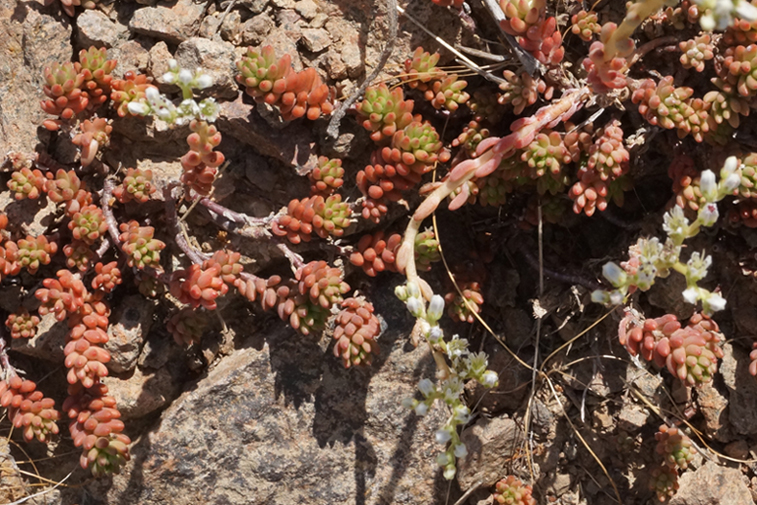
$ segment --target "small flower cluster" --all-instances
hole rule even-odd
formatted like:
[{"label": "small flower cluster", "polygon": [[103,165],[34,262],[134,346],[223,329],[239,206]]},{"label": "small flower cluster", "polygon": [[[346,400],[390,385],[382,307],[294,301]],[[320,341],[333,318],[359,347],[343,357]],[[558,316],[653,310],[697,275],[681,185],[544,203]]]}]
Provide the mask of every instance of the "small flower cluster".
[{"label": "small flower cluster", "polygon": [[716,181],[716,175],[710,170],[703,171],[700,177],[700,188],[706,203],[698,210],[696,219],[692,222],[685,216],[682,207],[676,206],[665,214],[663,228],[669,237],[662,243],[655,237],[650,239],[642,238],[629,249],[629,260],[621,266],[611,262],[603,266],[603,276],[614,286],[615,290],[609,292],[598,290],[592,293],[592,299],[596,302],[608,304],[621,304],[628,293],[638,289],[646,292],[653,284],[656,277],[666,277],[672,269],[683,274],[687,281],[687,288],[683,293],[684,300],[688,303],[695,304],[702,301],[703,314],[709,315],[725,308],[725,299],[718,293],[700,287],[696,284],[704,278],[711,263],[711,257],[696,252],[692,253],[688,261],[684,264],[680,258],[683,242],[687,239],[697,235],[701,227],[712,227],[719,217],[717,202],[737,190],[741,183],[741,171],[737,157],[729,157],[720,172],[720,181]]},{"label": "small flower cluster", "polygon": [[264,46],[259,52],[249,48],[245,56],[235,64],[239,72],[235,79],[245,87],[245,92],[259,102],[264,102],[278,107],[283,119],[287,121],[305,116],[312,121],[323,115],[329,115],[334,109],[332,103],[334,91],[324,84],[314,68],[308,68],[296,73],[291,65],[291,58],[288,54],[277,60],[273,46]]},{"label": "small flower cluster", "polygon": [[418,415],[425,415],[436,400],[440,400],[448,406],[452,413],[442,428],[436,432],[436,441],[447,448],[437,456],[437,463],[444,468],[444,477],[451,480],[456,475],[456,458],[466,456],[467,449],[460,439],[457,428],[470,420],[470,410],[465,404],[462,397],[466,380],[472,379],[489,388],[497,385],[499,379],[495,371],[487,370],[488,358],[485,353],[470,353],[467,340],[461,339],[456,335],[445,341],[442,329],[437,323],[444,313],[444,299],[438,295],[432,295],[428,304],[423,299],[419,285],[414,281],[409,281],[403,286],[398,286],[395,291],[398,298],[404,302],[410,312],[418,321],[420,332],[432,348],[439,370],[440,383],[436,384],[429,379],[423,379],[418,383],[418,388],[424,398],[420,400],[409,398],[402,402],[409,408],[413,408]]},{"label": "small flower cluster", "polygon": [[425,99],[431,103],[434,108],[439,109],[444,108],[450,112],[457,110],[461,104],[466,103],[471,96],[462,90],[469,84],[464,80],[460,80],[456,74],[449,74],[436,66],[440,56],[438,53],[430,54],[418,46],[410,59],[405,60],[405,72],[401,80],[411,88],[423,92]]},{"label": "small flower cluster", "polygon": [[182,100],[177,107],[168,97],[159,92],[158,88],[151,85],[145,80],[139,84],[135,75],[129,90],[124,89],[126,96],[119,94],[119,98],[126,104],[126,108],[131,115],[140,116],[154,115],[159,119],[169,124],[183,125],[196,120],[207,122],[215,122],[220,108],[213,98],[206,98],[198,102],[193,98],[193,90],[200,90],[208,88],[213,84],[212,78],[198,69],[193,71],[179,67],[177,61],[172,59],[169,63],[169,72],[163,75],[163,82],[176,85],[182,90]]}]

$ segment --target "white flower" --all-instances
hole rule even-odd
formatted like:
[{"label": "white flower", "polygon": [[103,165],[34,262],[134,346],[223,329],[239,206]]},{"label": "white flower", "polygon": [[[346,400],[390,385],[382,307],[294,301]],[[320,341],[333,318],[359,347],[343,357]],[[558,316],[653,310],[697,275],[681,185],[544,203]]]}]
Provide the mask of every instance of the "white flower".
[{"label": "white flower", "polygon": [[461,423],[467,423],[470,419],[470,411],[468,407],[464,405],[457,405],[453,411],[455,420]]},{"label": "white flower", "polygon": [[179,82],[185,85],[186,85],[190,84],[193,79],[193,76],[191,71],[186,69],[181,69],[178,74],[178,78]]},{"label": "white flower", "polygon": [[153,87],[148,87],[145,91],[145,95],[147,100],[151,103],[162,103],[161,97],[160,93],[157,88]]},{"label": "white flower", "polygon": [[612,305],[619,305],[623,303],[623,299],[624,297],[623,293],[618,290],[613,290],[609,295],[609,303]]},{"label": "white flower", "polygon": [[705,199],[709,202],[713,202],[717,197],[717,185],[715,173],[710,170],[704,170],[700,177],[700,188]]},{"label": "white flower", "polygon": [[415,408],[415,414],[419,416],[425,416],[428,410],[428,406],[424,403],[420,402]]},{"label": "white flower", "polygon": [[206,98],[201,101],[199,105],[200,112],[201,118],[209,122],[213,122],[217,119],[220,109],[214,98]]},{"label": "white flower", "polygon": [[605,304],[609,303],[610,295],[603,290],[594,290],[591,295],[592,302],[596,303]]},{"label": "white flower", "polygon": [[718,293],[711,293],[703,302],[703,308],[707,313],[711,313],[720,311],[724,309],[726,305],[726,300]]},{"label": "white flower", "polygon": [[617,288],[622,286],[626,284],[627,278],[627,274],[620,266],[613,262],[607,262],[603,267],[603,275],[613,286]]},{"label": "white flower", "polygon": [[169,69],[174,70],[175,70],[178,68],[178,64],[176,60],[174,59],[170,59],[168,65],[169,63]]},{"label": "white flower", "polygon": [[741,182],[741,177],[737,174],[734,173],[729,175],[723,182],[724,187],[728,192],[732,192],[736,190],[740,186]]},{"label": "white flower", "polygon": [[436,461],[439,466],[444,466],[448,465],[451,461],[450,455],[445,452],[442,452],[437,455]]},{"label": "white flower", "polygon": [[408,297],[408,295],[406,287],[402,285],[398,285],[395,289],[395,296],[402,301],[405,301]]},{"label": "white flower", "polygon": [[418,384],[418,388],[423,395],[427,397],[435,390],[434,385],[432,381],[424,377]]},{"label": "white flower", "polygon": [[680,243],[688,237],[687,234],[689,226],[689,220],[684,216],[682,207],[676,206],[670,211],[665,213],[663,220],[663,228],[667,234],[677,242]]},{"label": "white flower", "polygon": [[407,290],[408,294],[412,297],[419,298],[421,297],[421,292],[419,287],[417,283],[412,281],[407,283]]},{"label": "white flower", "polygon": [[200,89],[205,89],[213,85],[213,79],[210,75],[204,74],[197,76],[197,88]]},{"label": "white flower", "polygon": [[467,354],[468,343],[466,339],[460,339],[457,335],[453,335],[452,339],[448,342],[447,347],[447,353],[449,357],[453,360],[457,359],[463,356],[463,354]]},{"label": "white flower", "polygon": [[138,115],[142,116],[146,115],[149,111],[149,107],[143,103],[137,102],[129,102],[127,106],[128,111],[133,115]]},{"label": "white flower", "polygon": [[451,440],[451,436],[448,430],[446,429],[441,429],[443,430],[438,430],[435,434],[435,438],[437,443],[441,444],[445,444]]},{"label": "white flower", "polygon": [[483,375],[481,383],[486,387],[490,388],[496,386],[498,382],[498,374],[491,370],[487,370]]},{"label": "white flower", "polygon": [[461,443],[456,446],[455,445],[454,451],[455,457],[460,458],[467,456],[468,453],[465,445]]},{"label": "white flower", "polygon": [[176,75],[172,72],[166,72],[168,73],[163,74],[162,78],[165,83],[170,84],[174,84],[176,80]]},{"label": "white flower", "polygon": [[402,400],[401,405],[405,408],[409,408],[407,409],[414,408],[416,401],[412,397],[407,397]]},{"label": "white flower", "polygon": [[747,0],[735,0],[739,3],[736,4],[736,12],[738,16],[748,21],[752,21],[757,20],[757,8]]},{"label": "white flower", "polygon": [[721,171],[721,178],[726,178],[730,175],[736,172],[739,167],[739,161],[737,157],[731,155],[725,162]]},{"label": "white flower", "polygon": [[690,304],[696,304],[698,300],[699,296],[699,290],[696,288],[688,288],[681,293],[685,301]]},{"label": "white flower", "polygon": [[432,296],[432,297],[428,307],[427,314],[427,319],[430,323],[434,323],[442,317],[444,308],[444,299],[440,295],[436,294]]},{"label": "white flower", "polygon": [[695,283],[703,278],[707,275],[708,269],[712,263],[712,257],[708,255],[704,256],[698,252],[693,252],[687,264],[687,280],[691,283]]},{"label": "white flower", "polygon": [[438,343],[441,338],[442,338],[443,334],[442,329],[438,326],[434,326],[432,327],[431,327],[428,333],[428,340],[432,343]]},{"label": "white flower", "polygon": [[702,225],[706,227],[711,227],[717,222],[719,215],[717,204],[713,203],[708,203],[701,207],[698,213],[698,218]]}]

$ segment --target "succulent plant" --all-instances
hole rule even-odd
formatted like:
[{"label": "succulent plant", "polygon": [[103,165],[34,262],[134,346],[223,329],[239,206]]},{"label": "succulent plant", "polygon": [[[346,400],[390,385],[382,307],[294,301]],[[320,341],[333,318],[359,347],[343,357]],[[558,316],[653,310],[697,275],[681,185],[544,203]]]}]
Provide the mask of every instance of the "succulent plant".
[{"label": "succulent plant", "polygon": [[267,279],[251,276],[237,279],[234,284],[240,294],[252,302],[260,300],[261,306],[264,310],[268,310],[276,306],[278,301],[277,289],[281,282],[281,277],[274,275]]},{"label": "succulent plant", "polygon": [[64,245],[63,250],[64,254],[66,257],[66,266],[71,269],[77,269],[81,272],[86,272],[90,267],[92,262],[96,256],[89,244],[80,240],[73,240],[68,244]]},{"label": "succulent plant", "polygon": [[100,290],[106,293],[110,293],[118,285],[122,283],[122,275],[120,270],[117,265],[117,262],[114,261],[106,264],[99,262],[95,265],[95,270],[96,274],[91,283],[92,289],[96,290]]},{"label": "succulent plant", "polygon": [[222,138],[221,133],[217,131],[216,127],[204,121],[191,120],[190,125],[192,132],[187,138],[190,150],[181,159],[182,167],[184,171],[181,178],[182,182],[199,194],[204,196],[209,195],[219,167],[225,160],[224,155],[219,151],[212,150],[220,144]]},{"label": "succulent plant", "polygon": [[44,397],[43,393],[36,389],[36,385],[33,381],[22,379],[14,374],[6,380],[0,381],[0,406],[8,408],[8,416],[14,427],[21,430],[25,439],[29,441],[35,438],[41,442],[45,443],[50,441],[51,436],[58,433],[59,429],[56,423],[59,419],[59,413],[54,408],[54,400]]},{"label": "succulent plant", "polygon": [[472,324],[475,320],[474,314],[480,313],[484,300],[481,293],[482,289],[480,283],[471,281],[471,282],[458,283],[462,296],[454,289],[446,294],[444,298],[448,308],[448,314],[454,321],[467,322]]},{"label": "succulent plant", "polygon": [[130,458],[128,446],[132,441],[122,433],[125,424],[120,420],[121,415],[117,408],[115,399],[107,394],[109,389],[104,384],[98,383],[92,387],[83,389],[69,388],[69,396],[63,404],[63,409],[72,420],[70,428],[74,446],[84,448],[80,460],[80,466],[85,469],[89,468],[95,478],[109,474],[118,473]]},{"label": "succulent plant", "polygon": [[44,187],[46,179],[40,170],[24,167],[13,172],[7,183],[8,189],[15,194],[12,196],[17,200],[22,200],[27,198],[32,199],[37,199]]},{"label": "succulent plant", "polygon": [[178,344],[187,346],[199,343],[206,328],[208,323],[207,316],[199,309],[191,307],[185,307],[171,315],[166,324],[166,329],[173,337]]},{"label": "succulent plant", "polygon": [[259,52],[249,48],[245,56],[235,64],[240,73],[235,77],[239,83],[245,86],[246,93],[258,101],[274,104],[278,102],[287,88],[285,80],[286,76],[293,71],[291,67],[291,57],[287,54],[276,60],[274,47],[270,46],[263,46]]},{"label": "succulent plant", "polygon": [[108,226],[106,222],[102,211],[98,206],[92,205],[88,205],[75,213],[69,222],[68,227],[70,229],[75,240],[79,240],[90,245],[94,244],[107,230]]},{"label": "succulent plant", "polygon": [[337,315],[335,321],[334,338],[336,342],[333,349],[334,355],[341,358],[345,368],[361,365],[370,365],[373,357],[379,352],[376,340],[382,330],[379,320],[374,314],[374,306],[362,298],[348,298],[341,303],[342,309]]},{"label": "succulent plant", "polygon": [[650,477],[649,486],[650,490],[655,491],[660,502],[665,502],[676,493],[679,487],[677,470],[666,466],[662,466],[654,469],[651,473]]},{"label": "succulent plant", "polygon": [[84,297],[86,293],[85,287],[81,280],[66,270],[60,270],[56,273],[57,279],[48,278],[43,281],[44,288],[40,288],[35,292],[35,296],[41,303],[38,310],[41,316],[53,312],[57,320],[62,321],[68,314],[72,314],[78,311],[84,304]]},{"label": "succulent plant", "polygon": [[348,202],[342,202],[340,194],[335,194],[325,198],[316,195],[313,207],[315,214],[312,220],[314,232],[323,239],[329,236],[335,237],[339,237],[343,235],[344,231],[352,222],[352,211]]},{"label": "succulent plant", "polygon": [[330,267],[326,261],[313,261],[301,267],[296,271],[295,276],[297,283],[297,290],[300,295],[308,295],[311,301],[325,309],[329,309],[334,305],[341,303],[343,299],[342,295],[346,294],[350,289],[349,285],[343,281],[343,272],[338,268],[334,267]]},{"label": "succulent plant", "polygon": [[536,501],[532,496],[532,487],[524,484],[514,476],[510,475],[496,483],[494,492],[492,496],[494,504],[513,505],[536,505]]},{"label": "succulent plant", "polygon": [[593,41],[594,35],[601,33],[601,26],[598,20],[597,12],[582,10],[572,16],[571,21],[572,25],[571,30],[572,33],[579,36],[583,40],[587,42]]},{"label": "succulent plant", "polygon": [[307,68],[300,72],[288,74],[285,78],[286,89],[281,96],[279,108],[283,119],[287,121],[305,116],[310,120],[315,120],[322,115],[329,115],[334,109],[332,102],[334,91],[323,83],[317,71],[313,68]]},{"label": "succulent plant", "polygon": [[397,249],[398,249],[402,239],[401,235],[397,234],[393,234],[386,238],[384,232],[379,230],[373,234],[364,235],[358,242],[356,246],[357,250],[351,254],[349,259],[352,264],[362,268],[367,275],[374,277],[380,272],[387,270],[396,272],[395,262]]},{"label": "succulent plant", "polygon": [[71,143],[81,148],[81,163],[82,167],[89,166],[94,160],[100,147],[108,146],[110,139],[110,135],[112,128],[110,121],[104,118],[95,118],[93,121],[85,120],[79,126],[80,132],[75,135]]},{"label": "succulent plant", "polygon": [[111,92],[111,86],[113,78],[110,74],[115,68],[117,63],[116,60],[107,60],[107,50],[103,47],[98,49],[93,46],[86,50],[82,49],[79,53],[79,62],[74,64],[77,72],[84,76],[84,89],[89,98],[88,108],[94,110],[108,100]]},{"label": "succulent plant", "polygon": [[38,324],[40,323],[40,319],[36,315],[30,314],[25,308],[20,308],[15,312],[10,314],[6,320],[5,325],[10,330],[12,338],[34,338]]},{"label": "succulent plant", "polygon": [[390,146],[384,147],[381,151],[382,158],[387,163],[401,164],[418,173],[424,173],[430,170],[437,160],[443,162],[449,159],[449,153],[444,149],[438,133],[430,123],[413,122],[400,131],[395,132]]},{"label": "succulent plant", "polygon": [[[54,63],[52,67],[46,67],[43,74],[45,82],[43,92],[50,98],[41,102],[43,110],[48,114],[58,116],[64,120],[69,120],[86,109],[89,103],[88,95],[83,90],[85,76],[77,71],[73,63],[67,62],[62,64]],[[60,120],[48,120],[43,123],[48,130],[55,131],[60,127]]]},{"label": "succulent plant", "polygon": [[[17,240],[17,252],[15,252],[16,260],[21,267],[25,267],[32,275],[36,273],[40,266],[49,264],[51,261],[51,256],[57,252],[58,247],[56,243],[48,240],[46,236],[42,235],[36,237],[28,236],[24,239]],[[9,242],[6,245],[6,250],[13,244]]]},{"label": "succulent plant", "polygon": [[468,85],[467,81],[459,79],[457,74],[450,74],[441,79],[431,82],[424,94],[425,99],[431,103],[433,107],[437,109],[444,108],[452,113],[459,108],[459,105],[466,103],[471,96],[462,90]]},{"label": "succulent plant", "polygon": [[120,229],[121,233],[119,237],[122,249],[127,256],[127,262],[129,266],[141,269],[148,267],[159,268],[160,262],[160,251],[165,248],[165,243],[154,238],[154,228],[149,226],[145,227],[140,227],[138,222],[132,220],[127,223],[120,224]]},{"label": "succulent plant", "polygon": [[228,287],[221,277],[222,266],[213,262],[206,269],[194,263],[187,269],[174,272],[170,286],[171,294],[177,298],[181,303],[189,304],[194,309],[201,305],[209,310],[215,310],[217,306],[216,299],[228,292]]},{"label": "succulent plant", "polygon": [[687,41],[683,41],[679,43],[679,47],[683,54],[680,56],[680,61],[684,68],[693,68],[698,72],[702,72],[705,66],[705,62],[713,59],[714,55],[711,36],[705,33]]},{"label": "succulent plant", "polygon": [[241,255],[240,253],[226,250],[220,250],[215,252],[211,258],[203,263],[203,268],[207,269],[217,264],[220,268],[219,275],[228,286],[234,286],[240,274],[243,270],[243,266],[239,262]]},{"label": "succulent plant", "polygon": [[326,197],[330,195],[344,184],[343,176],[344,172],[341,159],[330,159],[324,156],[320,156],[316,167],[308,174],[311,184],[311,196],[316,195],[320,195]]},{"label": "succulent plant", "polygon": [[118,185],[113,191],[113,195],[119,202],[124,203],[134,200],[140,203],[144,203],[150,200],[151,195],[156,192],[156,188],[152,181],[153,177],[153,173],[150,169],[144,170],[140,169],[128,168],[122,184]]},{"label": "succulent plant", "polygon": [[757,44],[751,44],[745,47],[741,45],[727,48],[724,54],[725,58],[723,64],[728,73],[726,78],[733,84],[740,95],[746,97],[753,97],[757,92]]},{"label": "succulent plant", "polygon": [[529,29],[537,24],[542,17],[546,6],[546,0],[500,0],[500,7],[506,18],[501,24],[502,28],[508,33],[512,35],[525,35]]},{"label": "succulent plant", "polygon": [[517,115],[521,114],[526,107],[535,103],[541,93],[545,95],[545,99],[550,100],[552,93],[552,88],[548,89],[546,84],[542,79],[536,78],[525,72],[521,73],[520,75],[508,70],[502,71],[506,82],[500,84],[499,87],[504,93],[500,95],[498,100],[500,104],[511,104],[513,107],[513,112]]},{"label": "succulent plant", "polygon": [[363,101],[356,105],[356,110],[364,128],[371,132],[371,139],[375,142],[381,142],[386,139],[391,139],[395,132],[403,129],[412,122],[420,120],[420,116],[412,114],[414,104],[413,100],[405,100],[403,91],[401,87],[395,87],[391,91],[385,83],[380,83],[379,85],[366,88]]},{"label": "succulent plant", "polygon": [[684,470],[688,469],[688,465],[692,460],[697,451],[693,446],[691,440],[680,429],[663,424],[655,435],[657,441],[656,452],[663,456],[665,464],[669,467]]},{"label": "succulent plant", "polygon": [[675,195],[677,205],[684,209],[690,209],[697,212],[706,202],[700,187],[700,174],[694,167],[694,160],[687,156],[677,156],[670,165],[668,173],[673,181],[673,191]]},{"label": "succulent plant", "polygon": [[54,177],[49,171],[46,175],[47,177],[45,188],[49,199],[56,203],[68,202],[74,200],[78,192],[84,187],[74,170],[68,171],[58,169]]},{"label": "succulent plant", "polygon": [[429,83],[435,80],[442,79],[447,73],[435,66],[441,56],[437,53],[431,54],[423,50],[423,47],[417,47],[411,57],[404,62],[405,73],[402,77],[403,84],[407,84],[410,88],[416,88],[422,91],[428,90]]},{"label": "succulent plant", "polygon": [[108,368],[104,365],[110,361],[111,355],[103,346],[109,339],[107,334],[109,309],[104,302],[91,300],[93,302],[85,302],[77,312],[69,315],[68,324],[70,329],[64,349],[65,359],[64,365],[69,369],[67,376],[68,383],[72,385],[77,384],[84,388],[90,388],[99,383],[100,379],[108,375]]},{"label": "succulent plant", "polygon": [[111,82],[112,89],[111,98],[117,107],[117,113],[121,118],[131,114],[128,107],[130,103],[138,103],[146,98],[146,90],[149,88],[157,88],[152,83],[152,78],[143,74],[138,74],[133,71],[127,71],[124,75],[124,79],[118,79]]}]

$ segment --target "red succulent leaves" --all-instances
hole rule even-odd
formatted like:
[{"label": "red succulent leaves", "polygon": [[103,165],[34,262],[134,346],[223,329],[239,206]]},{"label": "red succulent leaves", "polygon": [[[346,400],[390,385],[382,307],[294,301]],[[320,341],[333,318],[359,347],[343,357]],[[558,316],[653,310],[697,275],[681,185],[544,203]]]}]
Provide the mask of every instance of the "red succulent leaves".
[{"label": "red succulent leaves", "polygon": [[342,302],[342,310],[336,315],[334,334],[335,344],[333,349],[334,355],[341,358],[345,368],[361,365],[370,365],[373,356],[380,352],[376,341],[381,331],[381,326],[379,320],[374,314],[374,306],[362,298],[348,298]]},{"label": "red succulent leaves", "polygon": [[34,382],[22,379],[14,374],[7,380],[0,381],[0,406],[8,408],[8,416],[14,427],[22,431],[25,440],[30,441],[35,438],[41,442],[45,443],[50,441],[50,436],[58,433],[59,429],[56,423],[59,418],[59,413],[54,408],[54,400],[45,397],[41,391],[37,390]]}]

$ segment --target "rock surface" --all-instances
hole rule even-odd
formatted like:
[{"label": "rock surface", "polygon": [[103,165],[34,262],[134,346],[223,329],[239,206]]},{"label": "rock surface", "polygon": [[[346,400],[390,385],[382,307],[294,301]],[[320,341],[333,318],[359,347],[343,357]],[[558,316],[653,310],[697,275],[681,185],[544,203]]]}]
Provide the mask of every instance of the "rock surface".
[{"label": "rock surface", "polygon": [[720,466],[713,462],[707,462],[695,472],[685,472],[679,480],[680,488],[676,495],[670,500],[669,505],[755,505],[746,483],[742,479],[742,475],[739,470]]},{"label": "rock surface", "polygon": [[263,348],[244,347],[225,358],[184,393],[162,414],[160,424],[132,446],[132,461],[107,492],[108,502],[150,504],[239,503],[252,504],[275,503],[345,504],[362,503],[430,504],[445,490],[433,459],[438,448],[432,435],[447,413],[438,407],[422,418],[400,406],[400,398],[414,394],[416,384],[412,369],[426,374],[434,366],[422,348],[409,352],[396,348],[379,369],[342,370],[329,353],[323,356],[315,343],[294,335],[291,330],[280,327],[271,331]]},{"label": "rock surface", "polygon": [[137,10],[131,19],[129,27],[133,32],[154,37],[177,45],[195,35],[199,29],[203,13],[205,8],[203,3],[197,3],[192,0],[180,0],[176,2],[161,2],[157,7],[148,7]]},{"label": "rock surface", "polygon": [[513,454],[523,442],[522,432],[514,420],[506,418],[496,418],[489,420],[481,419],[473,426],[462,433],[461,439],[465,444],[469,454],[459,460],[458,481],[462,489],[466,490],[478,483],[482,487],[486,488],[492,486],[503,477],[503,466],[511,459]]}]

